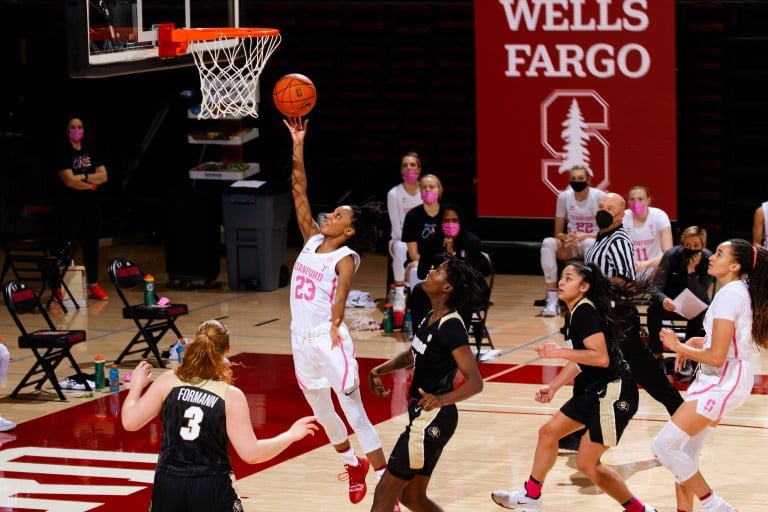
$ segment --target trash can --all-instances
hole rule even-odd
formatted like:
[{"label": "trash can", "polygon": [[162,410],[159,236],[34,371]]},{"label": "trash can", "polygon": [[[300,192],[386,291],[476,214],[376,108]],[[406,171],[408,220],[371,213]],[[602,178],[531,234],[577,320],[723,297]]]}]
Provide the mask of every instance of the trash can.
[{"label": "trash can", "polygon": [[234,290],[253,289],[263,291],[276,290],[280,284],[280,268],[284,265],[287,251],[287,226],[290,219],[293,204],[290,193],[257,189],[231,188],[222,197],[222,209],[227,259],[229,289]]}]

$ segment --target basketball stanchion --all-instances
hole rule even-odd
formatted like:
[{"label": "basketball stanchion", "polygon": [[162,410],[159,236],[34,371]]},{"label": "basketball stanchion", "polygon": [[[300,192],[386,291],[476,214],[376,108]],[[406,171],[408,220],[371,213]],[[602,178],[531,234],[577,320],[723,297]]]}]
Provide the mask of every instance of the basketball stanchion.
[{"label": "basketball stanchion", "polygon": [[199,72],[202,98],[198,119],[239,118],[249,116],[257,118],[259,101],[258,86],[260,75],[268,59],[280,43],[281,37],[279,30],[268,28],[201,28],[179,29],[171,23],[158,25],[158,37],[159,57],[165,59],[173,58],[191,52]]}]

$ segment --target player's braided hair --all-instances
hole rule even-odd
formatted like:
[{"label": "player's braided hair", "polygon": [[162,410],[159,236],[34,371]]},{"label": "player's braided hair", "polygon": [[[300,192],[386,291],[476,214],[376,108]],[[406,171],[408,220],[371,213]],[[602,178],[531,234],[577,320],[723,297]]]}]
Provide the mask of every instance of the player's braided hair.
[{"label": "player's braided hair", "polygon": [[447,301],[447,305],[453,309],[460,310],[468,304],[476,304],[480,302],[483,297],[483,291],[480,285],[480,281],[485,279],[481,273],[471,267],[464,261],[446,252],[441,255],[442,260],[446,263],[446,272],[448,281],[454,289]]},{"label": "player's braided hair", "polygon": [[375,251],[379,242],[384,235],[384,231],[381,226],[380,222],[386,214],[385,210],[382,203],[373,201],[364,203],[359,206],[355,205],[350,205],[352,212],[352,226],[355,230],[355,234],[347,241],[347,245],[352,249],[361,254],[368,251]]}]

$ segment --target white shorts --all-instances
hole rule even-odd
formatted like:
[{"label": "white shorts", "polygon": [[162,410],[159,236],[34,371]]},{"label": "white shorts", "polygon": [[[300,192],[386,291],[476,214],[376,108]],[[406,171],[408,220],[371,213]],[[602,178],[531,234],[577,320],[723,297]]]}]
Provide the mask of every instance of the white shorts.
[{"label": "white shorts", "polygon": [[308,330],[292,329],[292,352],[296,378],[301,389],[315,389],[332,388],[337,392],[344,392],[354,389],[359,383],[358,369],[353,342],[346,325],[342,323],[338,329],[343,339],[338,346],[331,348],[330,323]]},{"label": "white shorts", "polygon": [[746,361],[737,359],[727,359],[721,369],[701,364],[694,380],[687,389],[686,401],[698,401],[696,409],[698,414],[714,421],[718,420],[742,405],[750,395],[754,384],[754,374],[750,363]]}]

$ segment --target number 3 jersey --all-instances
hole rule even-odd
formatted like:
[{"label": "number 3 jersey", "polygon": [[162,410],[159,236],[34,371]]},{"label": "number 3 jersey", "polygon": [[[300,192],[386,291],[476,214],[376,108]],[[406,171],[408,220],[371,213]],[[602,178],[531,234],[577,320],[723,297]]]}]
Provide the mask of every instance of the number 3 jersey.
[{"label": "number 3 jersey", "polygon": [[164,400],[161,413],[162,423],[162,443],[156,471],[184,476],[227,474],[232,472],[230,456],[227,450],[228,440],[226,428],[225,403],[224,397],[230,384],[223,381],[203,381],[197,385],[177,380],[177,384]]},{"label": "number 3 jersey", "polygon": [[356,273],[359,266],[360,258],[356,252],[345,246],[329,253],[319,253],[315,252],[325,237],[321,234],[316,234],[309,239],[298,256],[292,271],[290,303],[292,317],[291,326],[292,330],[304,331],[330,322],[331,308],[337,292],[338,278],[336,271],[336,264],[345,257],[352,256],[354,260]]}]

